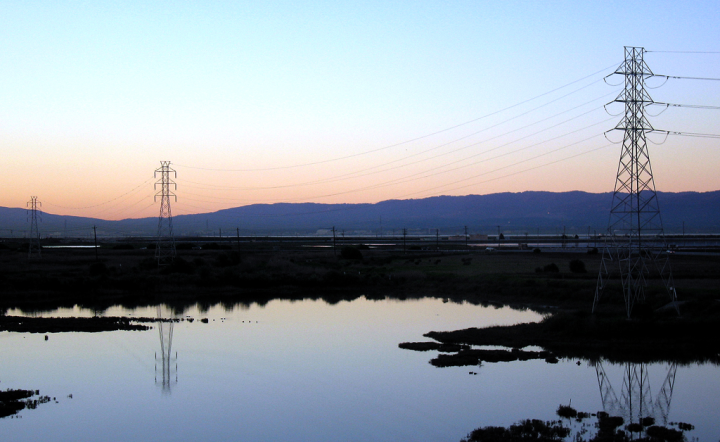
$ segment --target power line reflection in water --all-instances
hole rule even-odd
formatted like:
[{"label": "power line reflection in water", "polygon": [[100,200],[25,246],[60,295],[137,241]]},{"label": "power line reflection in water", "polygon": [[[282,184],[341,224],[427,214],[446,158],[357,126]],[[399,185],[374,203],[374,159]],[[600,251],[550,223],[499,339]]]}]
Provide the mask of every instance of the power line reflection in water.
[{"label": "power line reflection in water", "polygon": [[[161,306],[157,306],[157,311],[158,327],[160,342],[160,357],[159,359],[156,351],[155,356],[155,384],[161,386],[163,394],[170,394],[172,386],[178,383],[177,370],[177,351],[173,358],[172,351],[172,346],[174,326],[175,322],[173,318],[163,319]],[[158,382],[158,360],[161,364],[160,367],[161,375]]]}]

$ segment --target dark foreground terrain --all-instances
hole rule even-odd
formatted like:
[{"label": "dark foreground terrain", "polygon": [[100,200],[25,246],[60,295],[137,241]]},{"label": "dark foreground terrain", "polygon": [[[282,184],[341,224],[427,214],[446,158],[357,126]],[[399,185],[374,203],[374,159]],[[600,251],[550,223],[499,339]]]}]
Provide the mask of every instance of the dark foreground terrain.
[{"label": "dark foreground terrain", "polygon": [[[485,251],[484,247],[468,248],[461,243],[437,250],[433,247],[410,246],[404,251],[399,245],[393,249],[377,249],[351,242],[333,248],[309,248],[259,241],[236,249],[233,243],[179,244],[176,259],[169,265],[158,266],[149,243],[103,243],[96,254],[94,249],[43,249],[42,259],[29,259],[25,243],[0,242],[0,309],[16,308],[31,311],[77,306],[101,310],[113,305],[144,306],[164,303],[180,307],[197,303],[211,305],[220,302],[230,304],[264,302],[276,298],[322,298],[331,302],[363,296],[370,298],[417,298],[427,296],[459,301],[528,307],[539,311],[576,310],[587,311],[592,305],[600,257],[592,248],[576,247],[553,251],[510,250]],[[683,316],[713,316],[718,312],[717,303],[720,278],[720,255],[673,255],[672,264]],[[647,317],[667,303],[668,298],[656,280],[650,279],[646,303],[636,309]],[[601,307],[603,312],[614,313],[623,310],[617,284],[609,286]]]},{"label": "dark foreground terrain", "polygon": [[[188,306],[263,304],[273,299],[322,299],[331,303],[363,297],[371,299],[436,297],[445,301],[527,308],[548,314],[540,323],[425,334],[433,341],[399,344],[404,349],[439,352],[430,362],[439,367],[478,364],[482,362],[541,359],[553,364],[560,358],[641,362],[663,361],[719,363],[720,345],[720,255],[672,255],[672,265],[679,298],[680,315],[657,278],[650,277],[645,301],[637,306],[632,319],[627,319],[616,276],[596,314],[590,314],[601,256],[590,247],[551,251],[466,249],[455,247],[439,250],[420,247],[389,250],[373,249],[358,243],[336,248],[292,248],[260,243],[237,250],[225,244],[209,243],[182,248],[171,264],[158,266],[153,250],[142,244],[104,244],[96,255],[93,249],[44,249],[42,259],[30,259],[23,245],[2,243],[0,250],[0,331],[51,333],[72,331],[143,330],[156,319],[102,317],[101,313],[111,306],[139,307],[165,304],[180,312]],[[561,421],[551,423],[527,420],[510,427],[482,427],[469,434],[466,440],[560,440],[570,432]],[[579,440],[682,440],[682,429],[622,423],[612,416],[593,415],[602,431],[591,439],[576,435]],[[32,314],[75,305],[98,312],[95,318],[40,318],[8,314],[9,309]],[[8,417],[24,407],[38,406],[32,391],[12,390],[0,400]],[[537,352],[524,349],[529,346],[541,347]]]},{"label": "dark foreground terrain", "polygon": [[[589,247],[547,250],[486,250],[480,247],[463,249],[462,243],[449,249],[417,246],[387,250],[349,243],[333,248],[308,248],[257,241],[238,250],[230,243],[201,243],[180,245],[176,260],[160,267],[149,244],[104,243],[96,254],[94,249],[44,249],[42,258],[30,259],[23,245],[4,243],[0,250],[0,310],[17,309],[32,312],[78,306],[101,312],[112,305],[136,306],[169,305],[180,311],[190,305],[265,303],[273,299],[322,299],[332,303],[364,296],[371,299],[436,297],[452,302],[504,305],[552,313],[541,323],[425,334],[439,343],[459,345],[454,351],[445,351],[431,362],[439,366],[476,364],[478,360],[573,357],[644,361],[671,359],[680,361],[715,360],[720,352],[720,256],[709,254],[678,254],[672,256],[673,272],[679,295],[679,316],[658,278],[650,278],[645,301],[634,308],[632,320],[626,319],[617,275],[609,286],[596,314],[590,315],[601,254]],[[50,332],[76,327],[82,331],[146,327],[120,318],[49,324],[5,317],[0,322],[1,330],[30,330]],[[508,347],[505,353],[471,349],[468,345]],[[522,354],[519,349],[537,345],[551,354]],[[413,350],[428,343],[402,344]]]}]

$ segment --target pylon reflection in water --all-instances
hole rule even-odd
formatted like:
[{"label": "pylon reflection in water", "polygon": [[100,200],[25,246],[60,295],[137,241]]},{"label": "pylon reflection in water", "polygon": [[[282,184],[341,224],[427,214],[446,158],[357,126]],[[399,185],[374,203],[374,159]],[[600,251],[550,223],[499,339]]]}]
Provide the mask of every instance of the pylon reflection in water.
[{"label": "pylon reflection in water", "polygon": [[[177,384],[178,380],[177,373],[177,351],[173,358],[172,350],[172,346],[174,327],[174,319],[164,320],[161,307],[158,305],[157,310],[158,326],[160,342],[160,357],[155,353],[155,383],[161,386],[163,393],[169,394],[173,385]],[[161,373],[160,380],[158,380],[158,362],[160,362],[160,371]]]},{"label": "pylon reflection in water", "polygon": [[665,379],[657,395],[653,398],[650,385],[650,379],[647,364],[625,363],[623,367],[622,389],[619,398],[617,395],[606,372],[602,361],[595,364],[599,388],[604,411],[613,416],[621,416],[628,423],[639,423],[642,418],[651,417],[657,422],[667,426],[677,367],[677,363],[670,363]]}]

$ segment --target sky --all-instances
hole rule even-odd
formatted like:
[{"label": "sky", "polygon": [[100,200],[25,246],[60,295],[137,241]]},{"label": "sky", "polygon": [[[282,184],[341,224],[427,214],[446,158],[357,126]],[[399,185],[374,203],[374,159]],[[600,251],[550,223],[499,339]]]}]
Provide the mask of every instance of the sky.
[{"label": "sky", "polygon": [[[25,207],[31,196],[37,196],[45,212],[110,219],[158,216],[154,173],[162,161],[171,161],[177,187],[172,204],[173,215],[208,212],[250,204],[286,202],[361,203],[434,196],[533,191],[613,191],[623,133],[612,130],[621,119],[623,105],[612,102],[622,89],[623,77],[611,74],[624,59],[623,46],[644,46],[647,66],[657,75],[720,78],[720,54],[687,52],[720,52],[718,2],[614,1],[361,1],[256,2],[126,1],[7,1],[0,2],[0,207]],[[711,191],[720,189],[720,138],[650,134],[650,155],[658,191]],[[720,81],[647,78],[648,93],[662,103],[720,106]],[[720,110],[649,106],[649,119],[655,129],[686,133],[720,134],[717,123]]]}]

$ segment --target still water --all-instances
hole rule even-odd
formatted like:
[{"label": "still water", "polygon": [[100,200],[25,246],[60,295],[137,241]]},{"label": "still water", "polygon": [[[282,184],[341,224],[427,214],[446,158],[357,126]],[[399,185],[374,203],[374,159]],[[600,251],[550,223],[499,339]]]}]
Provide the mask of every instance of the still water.
[{"label": "still water", "polygon": [[[703,441],[717,441],[720,436],[720,368],[713,365],[672,366],[667,364],[637,366],[604,364],[600,367],[564,360],[555,365],[538,360],[467,367],[436,368],[427,363],[437,352],[417,352],[399,349],[399,342],[424,340],[423,332],[540,320],[538,313],[465,304],[445,303],[437,299],[372,301],[363,298],[331,305],[323,301],[272,301],[264,305],[189,309],[176,316],[196,319],[175,323],[170,341],[169,324],[152,324],[154,330],[139,332],[67,333],[50,334],[47,342],[42,335],[0,332],[0,388],[37,389],[57,400],[30,410],[22,410],[18,419],[0,419],[1,441],[147,441],[240,440],[271,441],[458,441],[477,426],[508,425],[525,418],[554,419],[557,405],[570,403],[579,410],[592,412],[619,405],[628,370],[644,370],[658,421],[694,423],[696,430],[685,434]],[[118,307],[103,312],[108,316],[157,316],[157,308],[128,310]],[[43,316],[91,316],[93,312],[64,308]],[[163,306],[161,314],[166,318],[174,314]],[[672,388],[666,388],[672,370]],[[655,400],[670,393],[670,400]],[[169,347],[170,359],[162,360]]]}]

